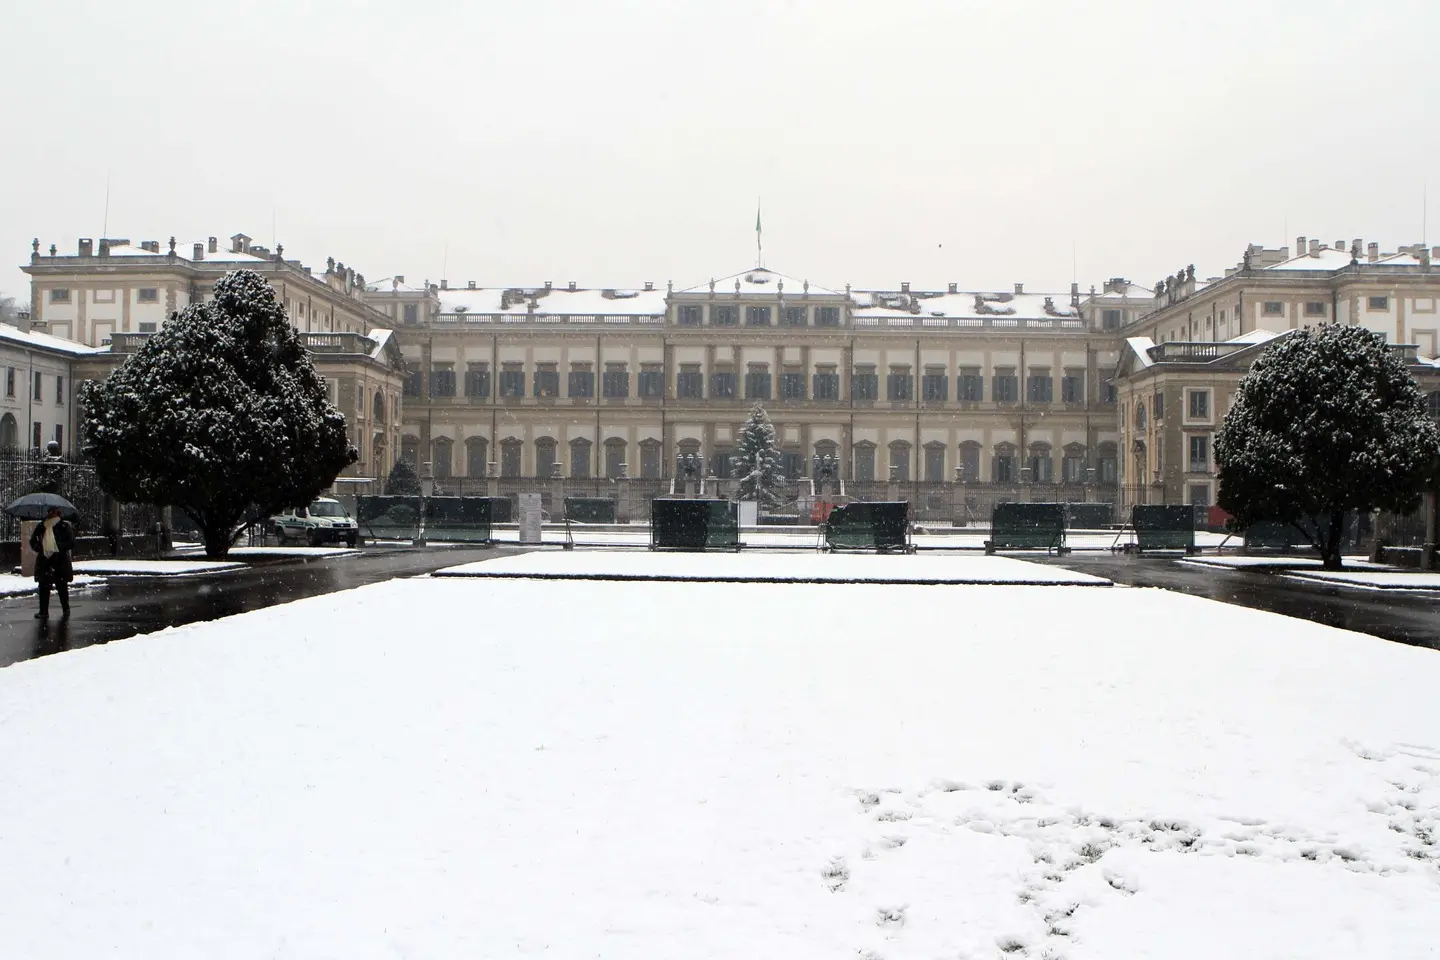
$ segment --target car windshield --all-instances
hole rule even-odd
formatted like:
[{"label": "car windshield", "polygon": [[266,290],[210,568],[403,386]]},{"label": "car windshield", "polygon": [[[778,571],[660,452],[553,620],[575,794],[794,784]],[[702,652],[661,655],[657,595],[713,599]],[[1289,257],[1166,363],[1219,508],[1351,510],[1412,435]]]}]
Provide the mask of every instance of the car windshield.
[{"label": "car windshield", "polygon": [[320,501],[311,504],[308,510],[310,515],[316,517],[343,517],[348,515],[341,504],[337,502],[328,502]]}]

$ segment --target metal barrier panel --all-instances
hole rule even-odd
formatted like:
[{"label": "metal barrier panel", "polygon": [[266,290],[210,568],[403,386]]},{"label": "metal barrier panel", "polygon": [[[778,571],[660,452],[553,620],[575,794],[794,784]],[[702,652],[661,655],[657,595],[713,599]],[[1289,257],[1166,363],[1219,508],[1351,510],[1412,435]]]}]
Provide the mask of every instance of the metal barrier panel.
[{"label": "metal barrier panel", "polygon": [[909,549],[909,529],[910,503],[906,501],[880,501],[876,502],[856,502],[836,507],[830,514],[825,526],[826,544],[832,549],[863,549],[881,552],[899,551],[904,552]]},{"label": "metal barrier panel", "polygon": [[369,539],[387,539],[412,540],[418,537],[421,514],[421,498],[417,496],[381,496],[357,496],[357,524]]},{"label": "metal barrier panel", "polygon": [[1003,502],[995,505],[991,523],[991,539],[985,543],[988,553],[1000,549],[1047,549],[1064,550],[1065,534],[1065,504],[1056,502]]},{"label": "metal barrier panel", "polygon": [[436,497],[426,499],[424,506],[426,539],[459,542],[489,542],[492,538],[491,518],[493,501],[486,497]]},{"label": "metal barrier panel", "polygon": [[739,529],[737,504],[732,501],[670,498],[657,498],[651,502],[651,515],[652,549],[662,549],[703,551],[707,549],[734,549],[739,547]]},{"label": "metal barrier panel", "polygon": [[1131,522],[1136,532],[1136,549],[1142,553],[1148,550],[1184,550],[1191,553],[1194,549],[1195,509],[1192,505],[1174,504],[1134,505]]},{"label": "metal barrier panel", "polygon": [[1070,503],[1066,504],[1067,512],[1067,529],[1101,529],[1113,525],[1113,505],[1108,503]]},{"label": "metal barrier panel", "polygon": [[567,521],[573,521],[579,523],[596,523],[613,524],[617,522],[616,500],[608,498],[588,497],[574,497],[566,496],[564,500],[564,515]]}]

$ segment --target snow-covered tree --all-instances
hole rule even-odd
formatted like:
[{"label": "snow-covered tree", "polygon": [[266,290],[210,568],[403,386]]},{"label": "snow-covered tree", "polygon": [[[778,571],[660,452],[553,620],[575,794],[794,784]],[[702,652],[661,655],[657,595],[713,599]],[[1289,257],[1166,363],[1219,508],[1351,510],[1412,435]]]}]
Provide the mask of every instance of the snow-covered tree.
[{"label": "snow-covered tree", "polygon": [[384,495],[409,496],[419,496],[421,492],[421,483],[414,469],[406,459],[400,458],[394,465],[385,483],[384,490]]},{"label": "snow-covered tree", "polygon": [[1218,502],[1242,527],[1263,519],[1292,525],[1318,550],[1325,568],[1338,569],[1346,513],[1384,509],[1402,512],[1413,508],[1440,444],[1440,432],[1426,413],[1424,398],[1399,355],[1388,348],[1383,337],[1359,327],[1334,323],[1293,331],[1269,345],[1242,380],[1214,445],[1220,480]]},{"label": "snow-covered tree", "polygon": [[740,482],[736,495],[737,499],[758,501],[762,506],[773,507],[780,503],[779,489],[784,479],[781,468],[781,456],[776,444],[776,431],[764,408],[758,402],[752,409],[741,431],[731,457],[731,463]]},{"label": "snow-covered tree", "polygon": [[255,272],[232,271],[215,284],[213,301],[190,305],[164,325],[103,382],[88,381],[79,388],[84,449],[94,460],[102,487],[121,501],[179,506],[201,527],[207,557],[225,556],[231,546],[236,526],[252,507],[263,515],[310,503],[358,454],[347,438],[345,418],[328,400],[326,385],[268,283]]}]

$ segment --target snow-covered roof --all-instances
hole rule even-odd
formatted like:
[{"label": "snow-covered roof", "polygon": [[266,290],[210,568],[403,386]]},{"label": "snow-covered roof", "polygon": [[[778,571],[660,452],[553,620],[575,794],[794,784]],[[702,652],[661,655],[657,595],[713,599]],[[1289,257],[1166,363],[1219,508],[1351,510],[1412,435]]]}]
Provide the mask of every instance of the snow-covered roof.
[{"label": "snow-covered roof", "polygon": [[1274,271],[1285,271],[1308,270],[1333,271],[1349,265],[1351,261],[1350,251],[1331,248],[1322,248],[1313,255],[1306,253],[1291,258],[1280,263],[1269,266],[1263,269]]},{"label": "snow-covered roof", "polygon": [[[534,297],[536,304],[534,315],[631,315],[662,316],[666,311],[666,290],[609,289],[582,289],[552,288],[547,292],[543,288],[480,288],[437,291],[442,313],[501,314],[527,315],[529,301]],[[524,296],[510,295],[508,304],[504,303],[506,290],[523,289]]]},{"label": "snow-covered roof", "polygon": [[1229,339],[1224,342],[1236,344],[1253,344],[1264,343],[1280,335],[1280,333],[1262,329],[1257,329]]},{"label": "snow-covered roof", "polygon": [[1129,283],[1121,290],[1108,290],[1094,294],[1090,299],[1097,301],[1112,300],[1118,301],[1123,299],[1134,300],[1149,300],[1154,298],[1154,290],[1135,283]]},{"label": "snow-covered roof", "polygon": [[390,277],[373,283],[367,284],[364,290],[368,293],[376,293],[380,294],[396,292],[403,293],[415,293],[422,294],[427,292],[425,288],[405,283],[393,284]]},{"label": "snow-covered roof", "polygon": [[[969,292],[944,293],[889,291],[861,291],[852,293],[855,317],[889,317],[903,315],[942,318],[1002,317],[1020,319],[1080,319],[1079,310],[1071,305],[1069,294]],[[918,312],[911,307],[918,303]],[[1047,299],[1051,309],[1045,308]]]},{"label": "snow-covered roof", "polygon": [[[713,280],[715,293],[734,293],[738,279],[741,293],[772,293],[781,291],[797,296],[805,292],[807,282],[763,267],[759,267]],[[711,281],[676,291],[680,293],[710,293]],[[807,292],[818,295],[839,295],[837,291],[826,288],[810,282]]]},{"label": "snow-covered roof", "polygon": [[42,333],[23,331],[12,325],[0,324],[0,340],[34,349],[46,350],[73,355],[90,355],[104,351],[71,340]]},{"label": "snow-covered roof", "polygon": [[[206,241],[199,241],[202,245],[202,249],[207,249],[201,261],[195,261],[193,257],[195,242],[183,243],[176,242],[176,258],[194,262],[214,261],[219,262],[265,262],[265,258],[246,253],[237,253],[223,248],[211,254],[205,246]],[[158,252],[147,250],[131,244],[109,246],[107,255],[113,257],[141,256],[145,257],[168,256],[168,243],[165,250]]]},{"label": "snow-covered roof", "polygon": [[366,336],[375,341],[376,345],[369,355],[371,359],[381,359],[387,346],[394,335],[392,330],[384,328],[371,328]]},{"label": "snow-covered roof", "polygon": [[1151,367],[1154,362],[1148,351],[1156,345],[1150,337],[1139,336],[1126,338],[1126,343],[1132,352],[1133,358],[1141,369]]}]

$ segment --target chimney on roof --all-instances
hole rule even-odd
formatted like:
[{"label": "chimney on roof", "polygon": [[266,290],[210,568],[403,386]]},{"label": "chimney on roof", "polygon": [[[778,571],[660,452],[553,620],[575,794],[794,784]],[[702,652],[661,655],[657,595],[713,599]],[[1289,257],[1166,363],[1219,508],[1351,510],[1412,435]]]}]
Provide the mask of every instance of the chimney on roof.
[{"label": "chimney on roof", "polygon": [[468,289],[476,289],[476,281],[470,280],[468,283]]},{"label": "chimney on roof", "polygon": [[568,282],[568,290],[572,292],[576,290],[577,286],[577,282],[572,280]]},{"label": "chimney on roof", "polygon": [[88,238],[79,239],[78,246],[78,256],[83,257],[91,257],[93,254],[93,240]]},{"label": "chimney on roof", "polygon": [[1072,281],[1070,290],[1071,300],[1071,306],[1079,308],[1080,303],[1080,294],[1078,282]]},{"label": "chimney on roof", "polygon": [[1366,248],[1366,253],[1368,262],[1376,262],[1379,258],[1379,244],[1376,242],[1370,242]]},{"label": "chimney on roof", "polygon": [[197,242],[193,244],[193,255],[192,259],[195,261],[203,261],[205,252],[204,245],[201,243]]},{"label": "chimney on roof", "polygon": [[1023,295],[1023,283],[1014,283],[1014,295]]},{"label": "chimney on roof", "polygon": [[553,282],[548,280],[544,283],[544,288],[547,292],[553,290]]},{"label": "chimney on roof", "polygon": [[218,252],[218,239],[213,236],[209,236],[207,243],[207,252],[213,254]]},{"label": "chimney on roof", "polygon": [[956,294],[958,291],[958,282],[950,282],[947,286],[947,292],[950,294]]},{"label": "chimney on roof", "polygon": [[101,257],[105,257],[109,256],[110,250],[110,240],[103,237],[99,239],[98,255]]},{"label": "chimney on roof", "polygon": [[1345,243],[1343,239],[1335,241],[1333,249],[1337,251],[1342,251],[1346,249]]},{"label": "chimney on roof", "polygon": [[1296,249],[1296,257],[1305,256],[1307,249],[1307,239],[1303,236],[1297,237],[1295,251]]},{"label": "chimney on roof", "polygon": [[439,290],[448,290],[448,282],[446,278],[442,278],[439,285]]},{"label": "chimney on roof", "polygon": [[243,234],[238,233],[231,238],[232,244],[231,253],[244,253],[248,252],[251,238]]},{"label": "chimney on roof", "polygon": [[910,284],[907,280],[901,283],[901,293],[910,293]]},{"label": "chimney on roof", "polygon": [[1322,247],[1321,242],[1315,239],[1311,239],[1309,242],[1309,246],[1308,251],[1310,256],[1314,257],[1318,256]]},{"label": "chimney on roof", "polygon": [[644,284],[644,290],[648,292],[654,292],[654,283],[651,281],[646,281]]}]

